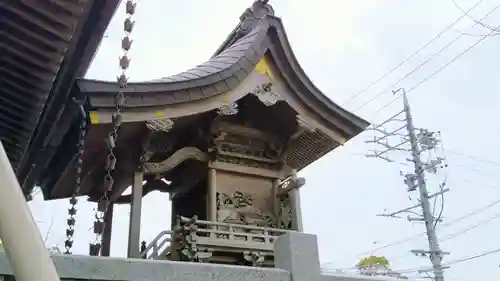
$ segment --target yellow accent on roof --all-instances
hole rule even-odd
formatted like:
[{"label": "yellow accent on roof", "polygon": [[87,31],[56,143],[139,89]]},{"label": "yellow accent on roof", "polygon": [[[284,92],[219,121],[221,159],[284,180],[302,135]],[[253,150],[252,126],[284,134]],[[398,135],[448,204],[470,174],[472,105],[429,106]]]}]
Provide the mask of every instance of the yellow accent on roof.
[{"label": "yellow accent on roof", "polygon": [[228,93],[224,93],[223,96],[222,101],[224,105],[228,105],[230,102],[229,98],[229,94]]},{"label": "yellow accent on roof", "polygon": [[268,76],[270,78],[274,78],[274,76],[271,70],[268,59],[265,57],[263,57],[257,64],[255,68],[255,71],[260,74]]},{"label": "yellow accent on roof", "polygon": [[155,116],[159,117],[163,117],[164,116],[163,111],[156,111],[155,114]]},{"label": "yellow accent on roof", "polygon": [[91,124],[99,124],[100,122],[99,115],[98,111],[91,111],[90,113],[89,111],[90,120]]}]

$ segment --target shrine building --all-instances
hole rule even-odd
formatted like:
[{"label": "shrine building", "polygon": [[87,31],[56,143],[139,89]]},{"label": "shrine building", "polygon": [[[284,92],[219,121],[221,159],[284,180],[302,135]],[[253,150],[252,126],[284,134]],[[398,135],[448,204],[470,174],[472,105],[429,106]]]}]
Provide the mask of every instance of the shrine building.
[{"label": "shrine building", "polygon": [[[298,172],[362,132],[370,124],[334,103],[311,82],[295,58],[281,20],[266,1],[257,1],[240,16],[240,23],[207,61],[182,73],[149,81],[129,83],[118,76],[118,81],[100,81],[81,78],[72,86],[71,95],[77,102],[69,102],[60,112],[60,117],[67,125],[56,128],[51,141],[52,145],[57,144],[57,150],[49,157],[30,164],[38,172],[28,173],[22,188],[30,191],[35,185],[41,186],[45,200],[49,200],[84,196],[99,204],[98,211],[105,213],[101,221],[97,220],[94,231],[102,236],[102,242],[91,245],[90,255],[109,255],[113,204],[131,204],[129,257],[261,266],[273,266],[273,243],[277,236],[289,231],[302,231],[299,188],[305,184],[305,180],[296,176]],[[172,229],[161,232],[155,240],[141,244],[140,231],[142,197],[154,190],[170,194]],[[165,210],[159,210],[155,220],[165,220]],[[122,194],[132,184],[132,195]],[[119,125],[115,137],[112,129]],[[70,213],[70,218],[81,216]],[[79,188],[75,192],[75,181]]]}]

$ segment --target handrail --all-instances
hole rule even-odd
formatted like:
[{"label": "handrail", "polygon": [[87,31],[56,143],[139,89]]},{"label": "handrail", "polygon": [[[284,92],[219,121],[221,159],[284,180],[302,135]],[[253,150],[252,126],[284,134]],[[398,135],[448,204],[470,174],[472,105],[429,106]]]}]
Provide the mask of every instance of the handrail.
[{"label": "handrail", "polygon": [[225,223],[201,220],[194,218],[190,219],[185,217],[180,216],[179,221],[181,224],[181,229],[190,233],[188,241],[190,241],[196,244],[200,243],[203,244],[210,242],[209,244],[216,243],[223,243],[225,247],[229,246],[234,243],[234,247],[241,248],[242,246],[241,242],[244,241],[251,247],[264,248],[272,247],[272,245],[280,235],[290,232],[290,230],[272,228],[250,225]]},{"label": "handrail", "polygon": [[[192,223],[198,225],[210,226],[229,227],[248,230],[257,230],[282,233],[291,232],[292,230],[273,228],[257,226],[241,224],[231,224],[227,223],[210,221],[200,220],[196,220]],[[181,217],[181,220],[186,221],[192,220],[190,219],[185,217]]]},{"label": "handrail", "polygon": [[0,187],[0,235],[6,255],[9,261],[16,280],[19,281],[31,281],[35,280],[52,281],[58,281],[60,280],[53,262],[41,236],[38,228],[32,215],[3,146],[0,141],[0,179],[2,183]]},{"label": "handrail", "polygon": [[[172,241],[171,236],[172,232],[168,230],[164,230],[159,233],[140,254],[141,257],[145,257],[147,259],[157,259],[159,255],[166,254],[166,250],[170,247],[168,245],[164,250],[163,248],[167,242],[171,242]],[[153,251],[149,254],[148,254],[151,250]],[[162,240],[161,241],[162,238],[166,238]],[[161,251],[161,254],[158,253]]]}]

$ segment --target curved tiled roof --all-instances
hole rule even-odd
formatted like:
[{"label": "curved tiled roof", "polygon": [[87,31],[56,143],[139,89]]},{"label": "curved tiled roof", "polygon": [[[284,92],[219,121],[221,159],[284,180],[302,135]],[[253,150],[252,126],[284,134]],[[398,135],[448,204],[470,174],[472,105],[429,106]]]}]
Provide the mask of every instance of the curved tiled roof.
[{"label": "curved tiled roof", "polygon": [[[344,130],[346,136],[351,137],[362,131],[369,123],[345,110],[333,102],[318,89],[314,85],[306,75],[298,63],[292,51],[282,23],[280,19],[272,15],[272,9],[266,4],[256,1],[252,9],[248,9],[241,17],[242,21],[222,45],[213,57],[206,62],[190,70],[168,77],[145,82],[130,83],[124,91],[127,100],[125,106],[132,108],[175,104],[207,98],[224,93],[236,88],[241,81],[254,70],[256,65],[265,54],[269,53],[274,63],[290,87],[301,100],[313,111],[329,122],[349,124]],[[91,80],[79,80],[79,86],[81,91],[90,95],[91,105],[96,108],[114,107],[114,95],[119,89],[115,82],[111,82]]]},{"label": "curved tiled roof", "polygon": [[[307,77],[295,58],[289,43],[281,20],[273,15],[272,8],[262,0],[257,0],[240,18],[240,23],[208,61],[190,70],[171,76],[149,81],[130,83],[124,90],[126,101],[125,108],[156,108],[175,104],[186,103],[189,110],[189,102],[215,97],[235,89],[250,75],[256,75],[256,66],[264,57],[269,58],[276,76],[280,76],[280,84],[287,88],[286,97],[291,99],[309,119],[313,119],[321,129],[303,133],[298,137],[291,140],[285,162],[292,167],[301,169],[341,144],[346,139],[350,139],[368,126],[367,122],[336,105],[318,90]],[[28,161],[26,166],[34,168],[27,173],[26,188],[32,188],[35,182],[44,182],[51,186],[62,177],[66,167],[72,160],[71,148],[75,148],[73,132],[68,131],[77,114],[76,105],[72,107],[67,106],[58,118],[59,123],[46,123],[57,130],[55,134],[47,134],[45,143],[51,143],[33,157],[33,161]],[[114,82],[80,79],[73,92],[88,97],[90,108],[106,112],[115,106],[115,95],[120,90]],[[106,127],[98,125],[90,127],[99,132]],[[95,133],[95,137],[101,139],[100,133]]]},{"label": "curved tiled roof", "polygon": [[[263,24],[254,29],[222,52],[204,63],[184,72],[172,76],[146,82],[130,83],[124,91],[127,97],[126,107],[165,105],[210,97],[217,94],[224,93],[236,87],[254,68],[265,52],[265,48],[255,48],[267,37]],[[88,80],[81,80],[79,84],[82,92],[91,93],[92,105],[99,107],[113,106],[113,104],[106,104],[107,97],[118,90],[117,83],[111,82]],[[101,102],[101,97],[105,98]]]}]

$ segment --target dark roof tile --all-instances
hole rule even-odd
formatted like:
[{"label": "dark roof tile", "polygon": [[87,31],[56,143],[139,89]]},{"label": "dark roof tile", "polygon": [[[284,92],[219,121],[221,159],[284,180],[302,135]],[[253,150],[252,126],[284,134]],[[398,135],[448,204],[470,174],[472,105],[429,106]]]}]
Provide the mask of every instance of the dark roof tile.
[{"label": "dark roof tile", "polygon": [[[326,124],[341,124],[339,129],[347,135],[352,135],[367,126],[367,122],[348,112],[332,102],[317,89],[307,77],[297,61],[291,49],[280,19],[273,16],[260,15],[260,20],[253,17],[244,18],[244,23],[222,45],[216,53],[210,60],[187,71],[168,77],[141,83],[131,83],[126,92],[127,96],[137,92],[142,93],[144,101],[148,95],[160,97],[148,100],[149,106],[154,100],[158,100],[157,105],[161,102],[170,103],[184,102],[193,99],[207,98],[233,89],[251,73],[259,61],[266,53],[270,52],[274,62],[289,86],[302,101],[322,118]],[[98,95],[115,92],[118,90],[115,83],[91,82],[81,82],[80,87],[82,91]],[[98,106],[109,106],[109,102],[101,103],[101,99],[93,99],[92,104]],[[349,125],[345,125],[345,120],[349,120]],[[108,94],[110,98],[114,96]]]},{"label": "dark roof tile", "polygon": [[225,81],[227,84],[230,90],[232,90],[236,88],[240,83],[240,81],[235,77],[234,76],[227,78]]},{"label": "dark roof tile", "polygon": [[209,97],[215,95],[213,94],[217,94],[217,92],[214,86],[210,85],[212,86],[203,87],[202,90],[202,92],[205,97]]},{"label": "dark roof tile", "polygon": [[181,90],[173,92],[173,95],[177,103],[178,102],[183,102],[190,101],[191,99],[189,95],[187,90]]},{"label": "dark roof tile", "polygon": [[222,80],[214,84],[214,88],[215,87],[218,94],[221,94],[226,92],[230,90],[230,89],[225,80]]},{"label": "dark roof tile", "polygon": [[194,87],[196,88],[192,88],[188,89],[188,94],[191,100],[195,100],[200,99],[204,97],[202,92],[200,88],[198,87]]}]

